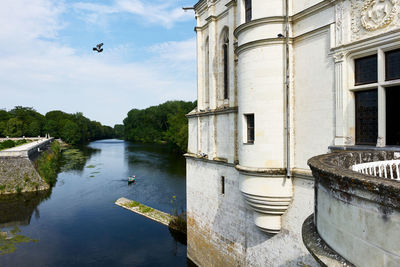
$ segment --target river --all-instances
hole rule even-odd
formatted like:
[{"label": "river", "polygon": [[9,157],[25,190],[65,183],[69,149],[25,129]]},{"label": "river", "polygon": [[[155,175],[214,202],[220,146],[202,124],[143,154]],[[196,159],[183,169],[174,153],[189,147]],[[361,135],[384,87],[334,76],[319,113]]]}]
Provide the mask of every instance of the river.
[{"label": "river", "polygon": [[[156,266],[184,266],[188,264],[186,256],[186,243],[169,231],[168,227],[162,225],[115,205],[114,202],[120,197],[125,197],[166,212],[171,212],[172,208],[185,209],[185,161],[183,157],[171,154],[165,146],[155,145],[135,144],[118,140],[103,140],[90,143],[88,147],[81,149],[87,158],[78,164],[71,164],[67,161],[62,171],[58,176],[58,181],[50,193],[24,195],[11,199],[1,199],[0,204],[0,231],[14,234],[14,242],[8,243],[0,238],[0,266]],[[127,176],[136,174],[136,183],[128,185]],[[175,203],[170,204],[174,195],[177,199]]]}]

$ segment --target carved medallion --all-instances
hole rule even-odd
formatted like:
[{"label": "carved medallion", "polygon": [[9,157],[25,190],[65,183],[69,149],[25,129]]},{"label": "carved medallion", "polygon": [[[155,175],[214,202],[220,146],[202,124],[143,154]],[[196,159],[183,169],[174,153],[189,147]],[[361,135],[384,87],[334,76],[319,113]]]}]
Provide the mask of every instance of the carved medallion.
[{"label": "carved medallion", "polygon": [[398,5],[399,0],[369,0],[365,1],[361,11],[361,25],[368,31],[374,31],[378,29],[383,28],[390,24],[398,13],[399,6]]}]

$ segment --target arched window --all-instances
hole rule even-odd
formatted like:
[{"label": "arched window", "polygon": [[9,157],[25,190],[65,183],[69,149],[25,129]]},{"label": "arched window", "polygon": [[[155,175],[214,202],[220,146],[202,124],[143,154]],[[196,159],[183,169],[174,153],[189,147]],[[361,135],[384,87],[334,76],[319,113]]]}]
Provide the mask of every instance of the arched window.
[{"label": "arched window", "polygon": [[252,0],[244,0],[245,2],[245,22],[247,22],[251,21],[252,17]]},{"label": "arched window", "polygon": [[204,57],[204,99],[205,107],[208,108],[209,104],[209,67],[210,69],[209,62],[209,41],[208,36],[205,43],[204,55],[205,59]]},{"label": "arched window", "polygon": [[229,68],[229,40],[228,31],[229,30],[225,29],[222,35],[222,54],[223,74],[223,85],[224,93],[223,91],[224,99],[228,99],[229,95],[229,82],[228,78]]}]

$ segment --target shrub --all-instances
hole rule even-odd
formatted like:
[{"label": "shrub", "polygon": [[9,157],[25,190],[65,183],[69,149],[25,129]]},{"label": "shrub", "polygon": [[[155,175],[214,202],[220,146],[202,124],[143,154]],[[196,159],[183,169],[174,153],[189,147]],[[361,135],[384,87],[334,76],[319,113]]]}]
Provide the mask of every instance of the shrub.
[{"label": "shrub", "polygon": [[51,186],[55,184],[58,171],[59,167],[59,160],[61,151],[60,144],[56,141],[54,141],[51,145],[50,149],[47,151],[43,152],[35,162],[35,166],[39,173],[42,178]]},{"label": "shrub", "polygon": [[7,140],[0,143],[0,150],[5,149],[11,148],[15,146],[16,145],[14,141],[10,140]]}]

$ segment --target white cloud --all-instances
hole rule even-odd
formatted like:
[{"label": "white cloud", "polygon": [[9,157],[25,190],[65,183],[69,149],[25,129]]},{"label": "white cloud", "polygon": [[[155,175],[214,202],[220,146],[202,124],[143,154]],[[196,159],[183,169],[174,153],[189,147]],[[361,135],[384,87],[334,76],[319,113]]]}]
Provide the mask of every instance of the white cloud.
[{"label": "white cloud", "polygon": [[191,38],[191,39],[179,42],[172,41],[158,44],[151,46],[149,50],[158,54],[162,58],[167,60],[183,62],[195,62],[196,58],[195,50],[196,48],[196,38]]},{"label": "white cloud", "polygon": [[176,22],[185,21],[193,19],[193,15],[189,12],[184,12],[181,7],[172,6],[172,1],[165,0],[156,4],[149,4],[148,1],[138,0],[114,0],[114,2],[110,5],[97,4],[81,2],[74,4],[74,8],[77,10],[86,12],[86,20],[92,23],[99,22],[99,18],[106,14],[128,13],[140,16],[145,22],[152,23],[156,23],[168,28],[172,27]]},{"label": "white cloud", "polygon": [[65,4],[59,1],[43,0],[7,0],[0,10],[0,23],[4,26],[0,28],[0,85],[1,97],[0,108],[10,109],[17,105],[33,107],[42,113],[56,109],[72,112],[82,111],[89,118],[110,125],[121,122],[131,108],[142,108],[172,99],[195,100],[195,39],[186,40],[181,42],[168,42],[152,46],[149,50],[155,55],[144,62],[136,62],[126,63],[114,59],[124,55],[131,48],[125,44],[113,49],[107,50],[100,54],[95,53],[79,54],[72,48],[58,42],[57,35],[63,24],[60,20],[61,14],[66,11]]}]

